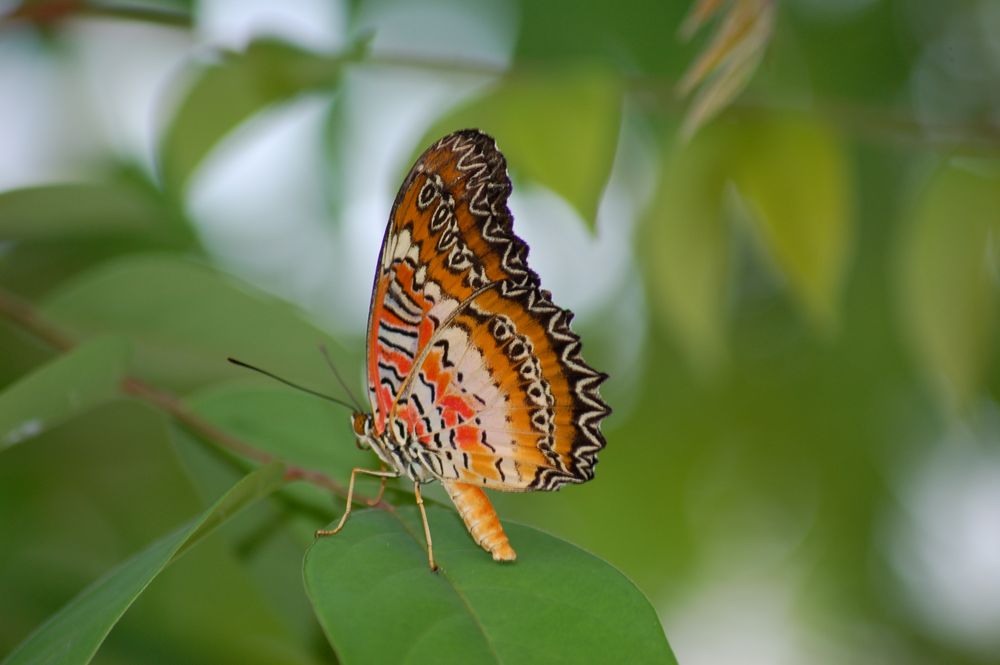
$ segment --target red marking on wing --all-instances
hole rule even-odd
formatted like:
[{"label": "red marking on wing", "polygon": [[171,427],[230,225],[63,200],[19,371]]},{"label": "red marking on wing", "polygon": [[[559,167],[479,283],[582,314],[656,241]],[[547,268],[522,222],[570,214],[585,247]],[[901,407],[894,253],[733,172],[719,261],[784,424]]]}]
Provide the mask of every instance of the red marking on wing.
[{"label": "red marking on wing", "polygon": [[435,328],[430,319],[426,318],[421,321],[419,329],[418,346],[421,349],[425,347],[432,337]]},{"label": "red marking on wing", "polygon": [[453,395],[446,395],[438,401],[438,406],[447,413],[451,412],[455,414],[455,423],[470,419],[476,414],[474,410],[470,405],[468,401],[460,397]]},{"label": "red marking on wing", "polygon": [[465,450],[471,449],[479,443],[479,431],[474,425],[461,425],[456,428],[456,440],[461,448]]}]

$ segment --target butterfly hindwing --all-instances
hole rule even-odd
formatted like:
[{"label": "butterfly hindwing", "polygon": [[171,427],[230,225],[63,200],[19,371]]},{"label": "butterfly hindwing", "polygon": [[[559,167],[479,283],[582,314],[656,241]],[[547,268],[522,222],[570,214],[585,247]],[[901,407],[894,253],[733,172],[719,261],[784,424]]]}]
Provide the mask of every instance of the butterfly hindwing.
[{"label": "butterfly hindwing", "polygon": [[439,461],[440,477],[507,491],[554,489],[567,482],[582,482],[592,477],[597,454],[604,444],[598,423],[609,412],[596,391],[604,376],[585,365],[578,357],[579,339],[568,330],[568,312],[555,307],[540,291],[529,295],[503,295],[502,283],[477,295],[460,310],[438,335],[425,354],[399,404],[398,416]]}]

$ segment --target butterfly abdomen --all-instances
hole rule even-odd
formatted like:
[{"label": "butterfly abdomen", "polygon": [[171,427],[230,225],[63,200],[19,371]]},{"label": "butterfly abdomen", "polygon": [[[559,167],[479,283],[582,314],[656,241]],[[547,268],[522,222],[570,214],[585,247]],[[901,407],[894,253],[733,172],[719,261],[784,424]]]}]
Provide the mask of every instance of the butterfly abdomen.
[{"label": "butterfly abdomen", "polygon": [[443,482],[444,486],[455,505],[473,539],[497,561],[512,561],[516,559],[516,554],[512,548],[494,509],[484,492],[478,487],[466,483],[454,482]]}]

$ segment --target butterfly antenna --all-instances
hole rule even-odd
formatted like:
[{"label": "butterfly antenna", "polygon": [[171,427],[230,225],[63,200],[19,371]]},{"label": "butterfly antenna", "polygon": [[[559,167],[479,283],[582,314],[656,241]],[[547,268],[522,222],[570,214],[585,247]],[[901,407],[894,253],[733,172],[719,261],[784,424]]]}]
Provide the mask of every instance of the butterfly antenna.
[{"label": "butterfly antenna", "polygon": [[282,383],[288,386],[353,410],[353,406],[341,400],[336,398],[300,385],[278,376],[268,371],[232,357],[226,359],[233,364],[257,372]]},{"label": "butterfly antenna", "polygon": [[337,369],[330,356],[325,344],[320,344],[319,348],[327,364],[334,374],[338,382],[352,401],[353,401],[358,412],[363,412],[364,410],[359,401],[346,383]]}]

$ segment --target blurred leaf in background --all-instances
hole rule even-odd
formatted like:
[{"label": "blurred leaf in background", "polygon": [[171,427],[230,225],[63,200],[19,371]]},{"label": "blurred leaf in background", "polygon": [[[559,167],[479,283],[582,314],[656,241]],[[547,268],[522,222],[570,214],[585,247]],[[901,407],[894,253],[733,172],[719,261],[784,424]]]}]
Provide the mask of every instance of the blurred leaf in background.
[{"label": "blurred leaf in background", "polygon": [[222,137],[254,114],[277,102],[286,101],[299,94],[320,89],[335,90],[345,61],[358,60],[362,51],[327,55],[315,53],[278,40],[259,39],[252,42],[240,53],[223,53],[220,61],[205,66],[184,96],[182,104],[175,112],[160,149],[164,180],[167,188],[180,190],[203,158]]},{"label": "blurred leaf in background", "polygon": [[0,392],[0,441],[0,449],[16,444],[41,433],[61,422],[118,396],[120,384],[124,377],[129,355],[129,346],[124,340],[113,338],[96,338],[54,360]]},{"label": "blurred leaf in background", "polygon": [[508,161],[508,168],[518,174],[547,187],[567,201],[591,228],[595,227],[598,205],[610,174],[621,120],[622,91],[620,78],[600,68],[561,69],[509,78],[468,106],[452,112],[433,126],[420,145],[430,145],[436,138],[462,127],[478,127],[495,136]]},{"label": "blurred leaf in background", "polygon": [[998,336],[997,321],[1000,305],[995,244],[1000,232],[1000,172],[997,161],[953,159],[938,166],[928,178],[922,179],[919,196],[910,212],[912,219],[903,227],[900,248],[900,303],[913,349],[942,399],[954,410],[966,407],[976,400],[995,355]]}]

